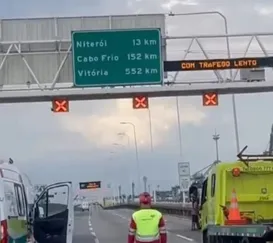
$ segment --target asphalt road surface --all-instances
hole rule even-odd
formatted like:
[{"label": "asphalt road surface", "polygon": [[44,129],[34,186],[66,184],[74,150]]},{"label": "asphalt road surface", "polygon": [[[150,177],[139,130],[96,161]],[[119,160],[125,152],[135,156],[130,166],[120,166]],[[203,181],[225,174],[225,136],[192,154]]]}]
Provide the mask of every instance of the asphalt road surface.
[{"label": "asphalt road surface", "polygon": [[[104,210],[98,207],[97,208],[93,207],[91,216],[88,212],[75,212],[75,221],[73,243],[127,243],[128,224],[132,211],[127,209],[109,210]],[[188,219],[176,217],[176,216],[165,215],[166,222],[168,231],[168,243],[188,243],[192,242],[201,243],[201,235],[199,232],[191,231],[191,223]]]}]

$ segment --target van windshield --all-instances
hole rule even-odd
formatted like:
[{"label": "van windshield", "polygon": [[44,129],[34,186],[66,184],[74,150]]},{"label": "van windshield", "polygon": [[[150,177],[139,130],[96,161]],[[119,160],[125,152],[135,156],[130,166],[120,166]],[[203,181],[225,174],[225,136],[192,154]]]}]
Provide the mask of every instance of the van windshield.
[{"label": "van windshield", "polygon": [[14,183],[6,181],[4,181],[4,188],[5,198],[7,210],[8,216],[13,217],[17,217],[20,215],[18,214],[17,199],[16,197]]}]

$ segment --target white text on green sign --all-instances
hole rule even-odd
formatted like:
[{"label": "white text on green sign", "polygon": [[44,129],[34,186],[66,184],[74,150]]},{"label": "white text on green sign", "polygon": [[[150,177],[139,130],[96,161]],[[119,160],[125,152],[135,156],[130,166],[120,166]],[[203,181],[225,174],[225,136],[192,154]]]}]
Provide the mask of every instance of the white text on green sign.
[{"label": "white text on green sign", "polygon": [[90,31],[72,32],[72,52],[74,71],[74,85],[80,87],[122,86],[129,85],[138,85],[161,84],[163,77],[163,66],[161,54],[161,35],[159,29],[146,29],[144,30],[135,29],[131,30]]}]

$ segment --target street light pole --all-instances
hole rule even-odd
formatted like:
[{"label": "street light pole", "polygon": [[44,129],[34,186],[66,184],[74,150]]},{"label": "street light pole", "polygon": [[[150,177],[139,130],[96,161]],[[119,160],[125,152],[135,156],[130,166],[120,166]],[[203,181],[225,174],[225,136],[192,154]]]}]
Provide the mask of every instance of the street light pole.
[{"label": "street light pole", "polygon": [[152,122],[150,108],[148,108],[149,120],[150,134],[150,140],[151,150],[153,153],[153,142],[152,127]]},{"label": "street light pole", "polygon": [[159,195],[159,193],[160,185],[157,185],[156,189],[157,187],[155,194],[156,202],[158,200],[157,195]]},{"label": "street light pole", "polygon": [[176,106],[177,116],[178,128],[179,132],[178,130],[179,142],[179,149],[180,159],[181,161],[178,162],[182,162],[182,155],[183,155],[182,150],[182,140],[181,129],[182,131],[181,126],[180,114],[179,107],[180,109],[178,96],[176,96]]},{"label": "street light pole", "polygon": [[153,192],[153,195],[154,203],[156,203],[158,198],[157,199],[157,194],[160,194],[158,193],[159,191],[160,186],[158,185],[157,185]]},{"label": "street light pole", "polygon": [[220,139],[220,135],[216,133],[216,130],[215,133],[213,136],[213,140],[215,141],[216,151],[216,161],[218,164],[219,160],[219,153],[218,140]]},{"label": "street light pole", "polygon": [[139,158],[138,153],[138,148],[137,141],[136,132],[136,128],[134,124],[130,122],[120,122],[120,124],[125,125],[131,125],[133,128],[134,135],[135,149],[136,156],[137,168],[137,175],[138,179],[137,177],[138,188],[139,192],[141,189],[141,185],[140,170]]},{"label": "street light pole", "polygon": [[144,188],[144,192],[147,192],[147,181],[148,179],[145,175],[143,178]]},{"label": "street light pole", "polygon": [[121,204],[121,185],[119,185],[118,188],[118,194],[119,204]]},{"label": "street light pole", "polygon": [[[175,14],[171,12],[171,13],[168,14],[168,16],[185,16],[204,15],[216,15],[220,16],[223,20],[224,22],[225,34],[228,35],[228,24],[227,19],[225,15],[218,11],[209,11],[208,12],[204,12],[184,13],[179,13]],[[237,112],[236,107],[236,103],[235,96],[236,95],[232,94],[232,104],[234,121],[235,133],[236,145],[237,153],[241,152],[240,151],[239,131],[238,126]],[[227,52],[229,60],[231,57],[231,55],[229,38],[227,35],[226,40]],[[235,81],[233,79],[232,69],[229,69],[230,79],[231,81]],[[173,81],[171,82],[175,82],[179,73],[180,72],[176,72],[173,78]],[[185,59],[189,51],[190,50],[187,50],[184,56],[183,60]],[[177,99],[178,101],[178,96]]]},{"label": "street light pole", "polygon": [[132,200],[134,203],[135,199],[135,184],[133,181],[131,186],[132,188]]}]

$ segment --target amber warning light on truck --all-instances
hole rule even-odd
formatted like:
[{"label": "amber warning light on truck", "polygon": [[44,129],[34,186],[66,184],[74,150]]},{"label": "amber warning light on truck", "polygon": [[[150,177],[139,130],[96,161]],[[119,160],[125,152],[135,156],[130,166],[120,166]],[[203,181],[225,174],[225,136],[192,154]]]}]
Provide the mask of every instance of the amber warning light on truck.
[{"label": "amber warning light on truck", "polygon": [[235,177],[239,177],[241,172],[240,169],[241,168],[233,168],[232,171],[232,175]]},{"label": "amber warning light on truck", "polygon": [[184,61],[186,60],[176,61],[168,61],[164,62],[164,71],[190,71],[213,70],[236,69],[256,68],[263,67],[273,67],[273,57],[254,57],[252,58],[246,58],[224,59],[219,59],[197,60],[190,60]]}]

